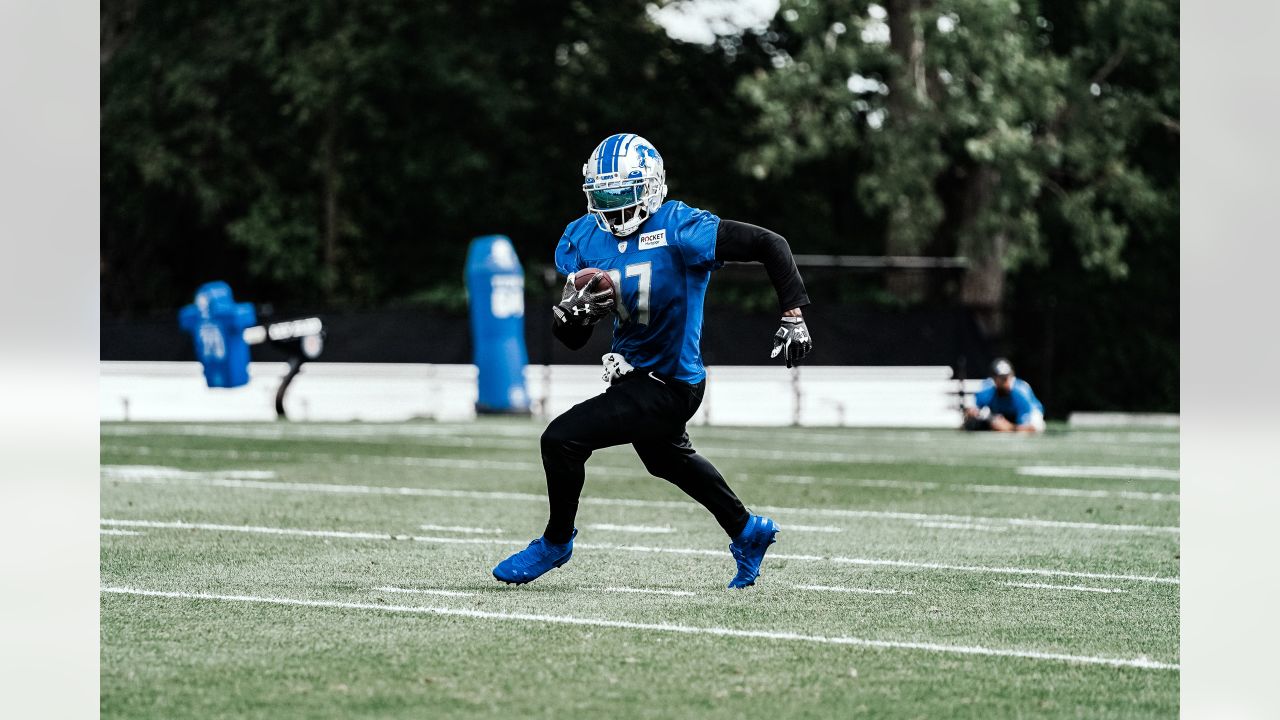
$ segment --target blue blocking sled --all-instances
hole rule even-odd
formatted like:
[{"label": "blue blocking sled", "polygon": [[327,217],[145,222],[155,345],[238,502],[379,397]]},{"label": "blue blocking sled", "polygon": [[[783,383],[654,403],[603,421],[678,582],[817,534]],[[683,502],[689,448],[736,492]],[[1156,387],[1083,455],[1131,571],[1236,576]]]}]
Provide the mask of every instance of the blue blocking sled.
[{"label": "blue blocking sled", "polygon": [[475,237],[469,248],[466,264],[466,276],[475,364],[478,371],[478,397],[476,408],[478,413],[529,414],[530,402],[524,379],[524,371],[528,361],[524,335],[524,271],[508,237],[501,235]]},{"label": "blue blocking sled", "polygon": [[229,284],[221,281],[205,283],[198,289],[193,303],[179,310],[179,323],[181,328],[192,335],[196,357],[202,365],[207,385],[212,388],[230,388],[242,386],[249,382],[249,346],[244,339],[244,330],[256,324],[256,313],[252,303],[235,303]]}]

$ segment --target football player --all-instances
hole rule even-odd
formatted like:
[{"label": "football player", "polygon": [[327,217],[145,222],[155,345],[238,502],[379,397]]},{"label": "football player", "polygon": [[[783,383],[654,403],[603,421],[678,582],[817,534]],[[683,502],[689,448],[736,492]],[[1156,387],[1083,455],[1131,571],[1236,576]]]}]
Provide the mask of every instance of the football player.
[{"label": "football player", "polygon": [[1011,363],[1002,357],[992,363],[989,377],[975,396],[975,407],[965,408],[964,429],[975,431],[1020,432],[1040,433],[1045,430],[1043,406],[1027,382],[1015,376]]},{"label": "football player", "polygon": [[[712,464],[693,449],[685,426],[704,398],[706,374],[700,352],[704,296],[712,272],[727,261],[762,262],[778,296],[782,319],[773,339],[771,357],[781,357],[787,368],[795,367],[813,349],[801,309],[810,302],[786,239],[761,227],[725,219],[677,201],[667,201],[664,161],[653,144],[636,134],[611,135],[597,146],[583,168],[587,213],[568,225],[555,250],[555,266],[568,276],[561,302],[553,308],[553,334],[570,349],[583,348],[597,323],[613,315],[612,352],[605,357],[606,392],[579,403],[552,421],[541,436],[541,454],[547,480],[550,512],[543,535],[493,569],[494,577],[506,583],[527,583],[570,560],[577,531],[574,522],[584,481],[585,463],[594,450],[630,443],[651,475],[668,480],[710,511],[731,540],[729,548],[738,568],[729,588],[746,588],[758,579],[762,558],[780,528],[772,519],[750,513]],[[587,268],[599,269],[580,288],[575,283],[575,274]]]}]

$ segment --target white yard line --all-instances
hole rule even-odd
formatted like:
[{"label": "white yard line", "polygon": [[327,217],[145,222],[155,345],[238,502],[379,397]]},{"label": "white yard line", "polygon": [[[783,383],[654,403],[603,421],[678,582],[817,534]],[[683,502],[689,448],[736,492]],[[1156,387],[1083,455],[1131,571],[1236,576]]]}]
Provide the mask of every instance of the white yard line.
[{"label": "white yard line", "polygon": [[1127,591],[1115,588],[1102,588],[1083,586],[1072,586],[1032,583],[1019,583],[1007,582],[1003,585],[1014,587],[1036,589],[1064,590],[1071,591],[1079,591],[1101,593],[1123,593]]},{"label": "white yard line", "polygon": [[694,596],[695,592],[684,591],[623,587],[608,587],[603,589],[604,592],[628,593],[641,594],[653,594],[675,596]]},{"label": "white yard line", "polygon": [[914,481],[879,479],[850,479],[850,483],[858,487],[873,488],[905,489],[910,490],[930,490],[947,489],[947,485],[940,483],[928,481]]},{"label": "white yard line", "polygon": [[[760,460],[818,462],[852,464],[890,464],[909,463],[950,467],[976,467],[999,468],[1024,467],[1029,457],[1018,457],[1011,453],[1001,451],[1007,448],[990,447],[991,453],[975,453],[972,448],[949,454],[924,454],[917,452],[887,453],[879,452],[848,452],[777,450],[755,447],[728,447],[708,445],[699,443],[694,446],[709,458],[734,458]],[[1136,468],[1140,470],[1153,470],[1165,473],[1176,472],[1157,468]],[[1152,477],[1167,479],[1166,475],[1157,474]],[[1086,445],[1082,450],[1090,450]]]},{"label": "white yard line", "polygon": [[501,528],[483,528],[477,527],[447,526],[428,524],[423,524],[418,527],[424,530],[446,532],[452,532],[464,534],[499,534],[503,532]]},{"label": "white yard line", "polygon": [[118,529],[114,529],[100,528],[100,535],[132,536],[141,536],[146,534],[141,532]]},{"label": "white yard line", "polygon": [[208,523],[192,523],[180,521],[158,521],[101,519],[101,524],[110,526],[143,527],[162,529],[187,529],[287,536],[369,540],[396,540],[454,544],[481,544],[514,545],[519,541],[504,539],[436,537],[429,536],[398,535],[393,533],[377,532],[306,529]]},{"label": "white yard line", "polygon": [[476,593],[438,589],[425,589],[403,588],[388,586],[375,588],[373,589],[380,592],[395,593],[419,594],[455,597],[471,597],[476,595]]},{"label": "white yard line", "polygon": [[1004,532],[1009,529],[1006,527],[994,527],[989,525],[959,522],[949,522],[923,521],[917,523],[917,526],[927,528],[965,530],[970,530],[992,532]]},{"label": "white yard line", "polygon": [[[1151,576],[1043,569],[979,566],[908,561],[837,557],[831,557],[830,562],[860,565],[900,567],[1014,575],[1033,575],[1051,577],[1067,577],[1087,579],[1118,580],[1163,584],[1180,585],[1180,577]],[[780,554],[771,554],[775,559],[788,559]]]},{"label": "white yard line", "polygon": [[515,461],[477,460],[454,458],[436,458],[405,456],[390,456],[352,453],[340,454],[334,453],[296,452],[257,450],[128,447],[103,445],[101,451],[129,453],[148,457],[154,454],[163,456],[202,459],[213,458],[237,460],[296,462],[300,459],[326,463],[338,462],[371,465],[383,465],[468,470],[507,470],[541,472],[542,466],[538,463]]},{"label": "white yard line", "polygon": [[888,589],[845,587],[815,585],[794,585],[793,588],[804,590],[834,592],[897,595],[913,595],[914,591],[904,591]]},{"label": "white yard line", "polygon": [[807,532],[828,533],[840,533],[845,532],[843,528],[832,526],[799,525],[797,524],[788,523],[780,528],[786,531]]},{"label": "white yard line", "polygon": [[601,524],[589,524],[586,528],[597,530],[615,532],[640,533],[652,533],[663,534],[674,533],[676,529],[666,526],[625,525],[600,523]]},{"label": "white yard line", "polygon": [[[753,476],[773,483],[792,484],[805,485],[812,484],[822,479],[809,476],[779,475],[770,475],[768,476]],[[739,473],[736,479],[743,480],[753,479],[752,475],[744,473]]]},{"label": "white yard line", "polygon": [[922,481],[829,477],[804,475],[755,475],[739,472],[735,477],[740,480],[756,479],[766,482],[778,482],[786,484],[813,484],[817,483],[847,487],[902,489],[920,491],[964,492],[983,494],[1010,494],[1055,497],[1076,497],[1096,499],[1123,499],[1168,502],[1176,502],[1180,500],[1179,494],[1146,492],[1044,487],[1039,486],[956,484]]},{"label": "white yard line", "polygon": [[[115,478],[121,482],[164,484],[175,480],[217,487],[284,491],[366,495],[370,494],[524,501],[545,504],[547,496],[540,494],[492,491],[479,491],[410,487],[368,486],[358,485],[247,480],[215,477],[188,478],[182,477],[126,477]],[[1179,534],[1178,527],[1063,521],[1034,518],[1006,518],[835,508],[798,508],[774,506],[756,506],[757,510],[774,514],[881,519],[889,520],[954,522],[1025,527],[1159,534]],[[690,502],[617,498],[586,497],[580,500],[580,504],[591,505],[701,510],[700,506]]]},{"label": "white yard line", "polygon": [[[424,537],[378,532],[319,530],[169,521],[105,519],[100,520],[102,525],[114,527],[138,527],[164,529],[190,529],[290,536],[380,540],[399,540],[453,544],[472,544],[517,546],[527,544],[523,539]],[[1098,573],[1030,568],[992,567],[933,563],[913,561],[793,554],[773,552],[768,555],[771,559],[821,562],[934,570],[946,570],[966,572],[1124,580],[1161,584],[1180,584],[1179,577],[1167,577]],[[584,549],[724,557],[727,553],[723,550],[625,545],[599,544],[576,542],[575,548]]]},{"label": "white yard line", "polygon": [[[1062,521],[1034,518],[1009,518],[887,511],[879,511],[833,508],[796,508],[760,505],[754,507],[760,511],[779,514],[804,514],[837,517],[885,519],[915,521],[931,521],[997,525],[1001,524],[1022,527],[1089,530],[1153,534],[1179,534],[1179,527]],[[583,499],[584,503],[591,501]]]},{"label": "white yard line", "polygon": [[[1130,491],[1097,490],[1073,488],[1049,488],[1037,486],[959,484],[919,481],[801,475],[782,475],[735,473],[735,479],[742,481],[756,480],[788,484],[822,484],[879,489],[898,489],[920,491],[948,491],[987,494],[1011,494],[1104,499],[1108,498],[1170,502],[1178,502],[1179,494]],[[202,479],[211,478],[256,479],[272,479],[278,476],[274,471],[258,470],[229,470],[197,472],[168,467],[145,465],[102,465],[101,474],[106,479],[129,481],[149,478]],[[376,457],[369,461],[374,464],[405,464],[461,470],[483,471],[497,469],[537,471],[541,467],[533,464],[505,463],[495,467],[494,461],[451,459]],[[598,469],[608,476],[649,476],[645,472],[628,468],[603,467]],[[362,456],[343,456],[352,461]],[[286,460],[285,455],[270,459]],[[236,454],[243,451],[225,451]],[[1033,472],[1023,475],[1037,475]],[[268,458],[254,457],[259,460]]]},{"label": "white yard line", "polygon": [[453,446],[519,449],[524,450],[530,448],[534,440],[506,440],[489,437],[478,438],[465,436],[459,433],[421,432],[412,427],[387,428],[376,426],[332,426],[308,424],[304,426],[257,426],[245,427],[212,425],[194,426],[170,425],[122,426],[103,426],[100,433],[104,436],[129,437],[165,436],[170,437],[212,437],[228,439],[309,441],[340,440],[382,443],[409,442],[445,444]]},{"label": "white yard line", "polygon": [[818,483],[854,487],[902,489],[913,490],[935,490],[948,487],[937,482],[919,481],[909,481],[815,476],[809,475],[765,475],[742,473],[738,473],[735,477],[740,480],[758,479],[767,482],[777,482],[787,484],[800,484],[804,485]]},{"label": "white yard line", "polygon": [[1093,490],[1073,488],[1052,488],[1002,485],[966,485],[961,487],[970,492],[989,494],[1010,494],[1107,499],[1108,498],[1168,502],[1179,502],[1181,497],[1177,494],[1130,491]]},{"label": "white yard line", "polygon": [[159,447],[102,442],[99,447],[102,454],[125,454],[146,457],[159,456],[177,458],[202,459],[213,458],[237,460],[249,459],[273,461],[286,461],[298,454],[281,451],[266,451],[254,450],[177,448],[178,447]]},{"label": "white yard line", "polygon": [[223,478],[257,480],[269,480],[277,477],[277,472],[264,470],[242,470],[238,469],[211,471],[190,471],[172,467],[145,465],[101,465],[100,472],[102,477],[108,479],[186,479],[197,480],[213,478]]},{"label": "white yard line", "polygon": [[[890,464],[909,463],[947,467],[1016,468],[1025,464],[1030,457],[998,452],[1001,448],[991,448],[992,453],[975,453],[972,449],[945,454],[926,455],[916,451],[896,453],[769,450],[755,447],[731,447],[703,445],[699,443],[696,449],[710,459],[727,458],[789,462],[797,461],[854,464]],[[336,457],[349,462],[358,462],[376,458],[409,464],[434,459],[415,456],[391,456],[367,454],[339,454],[316,452],[288,452],[290,459],[307,459],[320,461]],[[445,447],[463,446],[475,449],[491,448],[497,450],[525,451],[519,454],[536,453],[536,443],[531,441],[523,444],[511,445],[506,441],[495,443],[481,439],[458,436],[436,444]],[[132,446],[113,443],[102,447],[104,451],[170,453],[175,450],[193,450],[189,448],[155,448],[147,446]],[[206,457],[252,458],[262,450],[209,449],[195,451],[209,453]],[[499,462],[521,469],[542,469],[537,463],[517,461],[488,461]]]},{"label": "white yard line", "polygon": [[249,603],[462,617],[477,619],[513,621],[636,630],[691,635],[704,635],[891,649],[980,656],[1004,657],[1157,670],[1180,670],[1179,665],[1150,659],[1144,656],[1128,658],[1068,654],[1033,650],[1009,649],[921,642],[867,639],[844,636],[824,636],[777,630],[751,630],[719,627],[637,622],[559,615],[495,612],[462,608],[388,605],[292,598],[163,591],[122,587],[101,587],[101,593],[161,598]]},{"label": "white yard line", "polygon": [[1019,475],[1047,477],[1096,478],[1109,479],[1180,480],[1179,470],[1163,468],[1134,466],[1064,466],[1034,465],[1017,467],[1016,471]]}]

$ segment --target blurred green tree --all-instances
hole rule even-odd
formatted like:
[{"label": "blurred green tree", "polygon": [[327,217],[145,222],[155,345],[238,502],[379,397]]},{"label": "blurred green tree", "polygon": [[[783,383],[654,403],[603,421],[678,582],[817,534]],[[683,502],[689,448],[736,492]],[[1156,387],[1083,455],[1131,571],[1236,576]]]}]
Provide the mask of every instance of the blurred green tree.
[{"label": "blurred green tree", "polygon": [[[796,0],[783,4],[777,23],[791,40],[774,57],[776,69],[742,79],[740,90],[757,107],[756,146],[742,161],[754,177],[790,174],[833,156],[853,155],[859,170],[846,176],[863,208],[884,222],[883,251],[889,254],[962,254],[974,261],[960,295],[968,305],[991,310],[992,330],[999,330],[1006,271],[1048,260],[1046,223],[1050,217],[1066,229],[1086,270],[1121,279],[1129,270],[1122,251],[1134,227],[1153,221],[1152,214],[1176,212],[1176,179],[1168,184],[1167,165],[1145,166],[1138,156],[1152,132],[1164,132],[1167,148],[1177,154],[1177,4],[1160,0],[1108,0],[1040,6],[1033,2],[970,0],[886,0],[881,4],[855,0],[824,3]],[[924,291],[911,278],[889,275],[891,288],[912,295]]]},{"label": "blurred green tree", "polygon": [[227,274],[256,294],[299,303],[374,305],[410,295],[438,297],[437,284],[461,286],[461,261],[468,238],[481,233],[505,232],[538,263],[548,257],[564,225],[583,209],[578,168],[599,138],[628,129],[663,139],[676,190],[709,203],[725,191],[724,177],[703,172],[711,167],[732,168],[739,143],[726,131],[724,112],[746,108],[732,88],[753,57],[749,41],[733,54],[675,42],[645,17],[645,3],[544,2],[534,12],[519,2],[425,3],[390,0],[293,2],[112,0],[103,8],[103,307],[117,313],[173,306],[210,272]]},{"label": "blurred green tree", "polygon": [[[1045,0],[1038,2],[963,0],[787,1],[772,26],[783,36],[769,69],[741,79],[739,91],[756,109],[752,151],[741,159],[744,172],[756,178],[824,175],[853,190],[882,253],[961,255],[973,261],[957,293],[1041,382],[1050,405],[1060,399],[1073,408],[1177,409],[1177,373],[1178,63],[1177,3],[1172,0]],[[927,300],[939,288],[922,285],[918,275],[887,274],[886,287],[894,295],[912,301]],[[849,226],[835,223],[832,234],[848,234]]]}]

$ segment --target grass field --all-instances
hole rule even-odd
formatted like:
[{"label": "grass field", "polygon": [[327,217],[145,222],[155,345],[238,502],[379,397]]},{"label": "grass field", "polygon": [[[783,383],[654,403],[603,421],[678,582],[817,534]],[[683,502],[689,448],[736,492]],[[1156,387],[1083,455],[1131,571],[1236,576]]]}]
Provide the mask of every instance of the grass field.
[{"label": "grass field", "polygon": [[629,447],[602,451],[590,460],[573,561],[529,586],[508,587],[489,576],[493,565],[540,533],[547,509],[537,447],[541,425],[527,421],[484,421],[471,424],[106,424],[102,425],[101,706],[103,717],[580,717],[584,718],[1007,717],[1169,718],[1179,711],[1179,443],[1176,432],[1051,430],[1043,437],[967,436],[953,431],[691,428],[694,445],[720,468],[749,507],[774,517],[783,528],[755,588],[726,591],[735,567],[712,517],[664,481],[647,476]]}]

